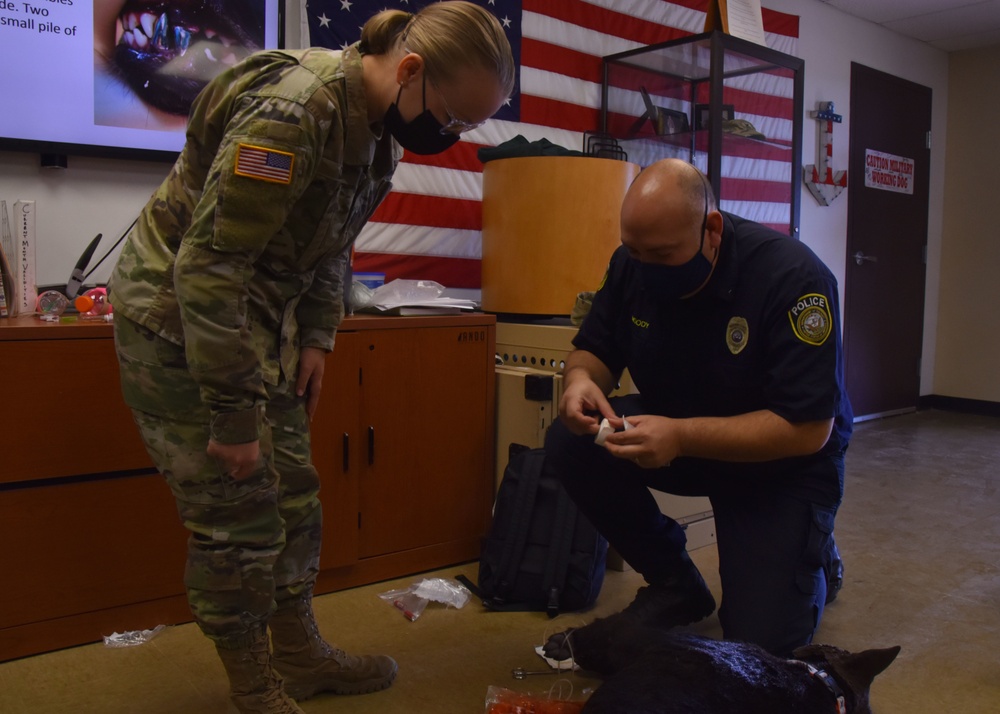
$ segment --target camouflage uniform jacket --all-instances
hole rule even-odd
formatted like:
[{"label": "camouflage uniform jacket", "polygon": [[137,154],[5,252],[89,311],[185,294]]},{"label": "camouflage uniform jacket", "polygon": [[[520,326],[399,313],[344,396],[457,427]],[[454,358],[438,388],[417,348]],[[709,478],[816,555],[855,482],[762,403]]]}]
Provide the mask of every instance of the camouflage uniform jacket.
[{"label": "camouflage uniform jacket", "polygon": [[[258,438],[268,385],[295,379],[300,347],[311,346],[332,351],[337,327],[343,317],[343,276],[350,249],[359,231],[391,187],[391,178],[402,151],[387,132],[375,135],[368,122],[360,53],[351,46],[342,53],[321,49],[260,52],[216,77],[194,101],[189,118],[186,144],[169,174],[143,210],[111,276],[111,300],[117,313],[142,325],[170,343],[183,345],[187,367],[211,416],[212,436],[222,443],[242,443]],[[129,406],[152,413],[163,413],[152,398],[135,397]]]}]

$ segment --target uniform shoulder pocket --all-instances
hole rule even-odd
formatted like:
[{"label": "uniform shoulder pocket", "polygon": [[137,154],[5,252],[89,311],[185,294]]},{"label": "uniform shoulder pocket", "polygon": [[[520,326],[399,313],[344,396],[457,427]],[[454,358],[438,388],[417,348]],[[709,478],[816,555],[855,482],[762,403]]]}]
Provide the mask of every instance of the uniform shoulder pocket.
[{"label": "uniform shoulder pocket", "polygon": [[299,193],[312,160],[301,129],[297,126],[275,121],[256,120],[247,124],[242,131],[232,135],[222,146],[213,171],[217,172],[218,188],[212,243],[213,250],[227,251],[260,250],[282,226],[292,203]]}]

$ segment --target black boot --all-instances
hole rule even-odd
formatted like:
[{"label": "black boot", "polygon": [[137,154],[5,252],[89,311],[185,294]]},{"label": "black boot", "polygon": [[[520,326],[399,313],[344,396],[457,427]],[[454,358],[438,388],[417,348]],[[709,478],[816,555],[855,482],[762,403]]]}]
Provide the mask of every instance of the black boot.
[{"label": "black boot", "polygon": [[842,588],[844,580],[844,567],[842,558],[835,542],[831,540],[831,547],[827,555],[827,561],[824,568],[827,578],[827,591],[825,604],[829,604],[835,600],[839,592]]},{"label": "black boot", "polygon": [[546,657],[561,660],[572,657],[573,641],[584,638],[588,641],[587,649],[594,649],[591,644],[600,647],[599,641],[605,639],[617,627],[638,625],[668,629],[700,621],[714,612],[716,604],[700,573],[685,552],[677,566],[666,579],[658,579],[639,589],[633,601],[620,612],[580,628],[571,629],[551,636],[543,647]]}]

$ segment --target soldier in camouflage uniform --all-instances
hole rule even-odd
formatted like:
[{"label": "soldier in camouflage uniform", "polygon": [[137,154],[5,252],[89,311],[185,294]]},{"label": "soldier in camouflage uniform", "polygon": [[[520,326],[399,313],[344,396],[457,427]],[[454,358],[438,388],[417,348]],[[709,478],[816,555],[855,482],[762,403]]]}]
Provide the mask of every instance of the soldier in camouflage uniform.
[{"label": "soldier in camouflage uniform", "polygon": [[176,498],[179,514],[190,535],[184,580],[195,621],[216,646],[231,682],[231,699],[240,712],[301,713],[294,701],[322,692],[365,693],[390,686],[397,664],[388,656],[351,656],[328,644],[318,633],[310,601],[319,563],[321,517],[318,474],[311,463],[309,421],[320,393],[325,355],[333,349],[336,329],[343,315],[344,270],[354,238],[387,192],[403,147],[418,153],[437,153],[456,142],[459,134],[492,116],[513,89],[514,61],[502,28],[491,14],[470,3],[447,1],[428,6],[416,15],[386,10],[366,23],[360,43],[341,52],[319,49],[258,52],[210,82],[191,107],[186,145],[165,181],[144,208],[113,273],[110,288],[123,391],[148,450]]}]

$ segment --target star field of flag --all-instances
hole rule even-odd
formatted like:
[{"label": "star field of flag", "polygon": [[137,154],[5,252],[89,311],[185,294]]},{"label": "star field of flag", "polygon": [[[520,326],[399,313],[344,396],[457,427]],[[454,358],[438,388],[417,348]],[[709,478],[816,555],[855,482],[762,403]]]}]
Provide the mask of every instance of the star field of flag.
[{"label": "star field of flag", "polygon": [[[431,3],[426,0],[306,0],[307,18],[310,34],[310,45],[343,49],[360,39],[361,29],[367,20],[384,9],[399,9],[413,13]],[[520,66],[520,46],[521,2],[517,0],[469,0],[493,13],[504,28],[513,52],[516,66]],[[509,101],[495,116],[501,120],[519,121],[519,96],[516,88]]]}]

